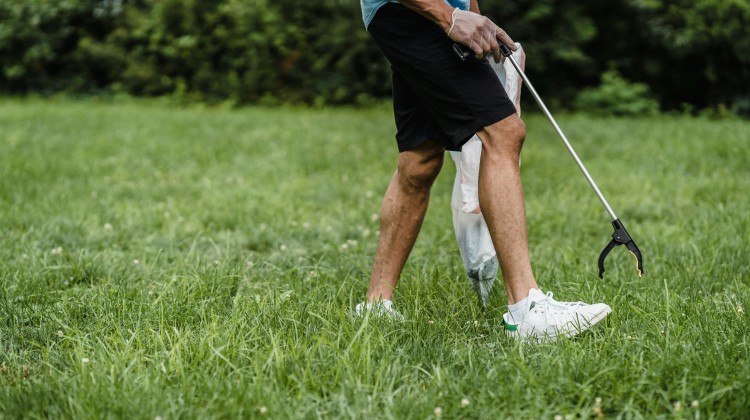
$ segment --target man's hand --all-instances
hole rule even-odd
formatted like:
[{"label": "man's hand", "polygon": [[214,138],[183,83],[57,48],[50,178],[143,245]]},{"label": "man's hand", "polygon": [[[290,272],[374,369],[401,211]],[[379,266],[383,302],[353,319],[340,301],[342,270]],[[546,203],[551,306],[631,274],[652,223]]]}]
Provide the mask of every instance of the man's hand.
[{"label": "man's hand", "polygon": [[477,58],[483,58],[492,54],[496,63],[499,63],[503,58],[498,41],[502,42],[514,52],[517,48],[512,40],[501,28],[496,25],[488,18],[473,12],[455,9],[452,14],[452,23],[447,33],[450,39],[471,49]]}]

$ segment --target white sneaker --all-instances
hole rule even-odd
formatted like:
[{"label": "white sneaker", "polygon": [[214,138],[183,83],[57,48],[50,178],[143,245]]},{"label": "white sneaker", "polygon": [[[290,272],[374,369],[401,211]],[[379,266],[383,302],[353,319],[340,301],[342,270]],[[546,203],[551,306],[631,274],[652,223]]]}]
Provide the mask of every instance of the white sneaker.
[{"label": "white sneaker", "polygon": [[507,335],[523,339],[529,337],[555,340],[559,336],[574,337],[604,319],[613,310],[605,303],[589,304],[582,302],[559,302],[554,300],[552,292],[545,294],[540,289],[531,289],[525,306],[522,320],[514,320],[507,311],[503,316],[503,324]]},{"label": "white sneaker", "polygon": [[357,305],[355,309],[355,316],[365,316],[368,312],[372,318],[381,318],[396,321],[403,321],[404,317],[395,309],[392,301],[390,300],[385,299],[372,302],[364,302]]}]

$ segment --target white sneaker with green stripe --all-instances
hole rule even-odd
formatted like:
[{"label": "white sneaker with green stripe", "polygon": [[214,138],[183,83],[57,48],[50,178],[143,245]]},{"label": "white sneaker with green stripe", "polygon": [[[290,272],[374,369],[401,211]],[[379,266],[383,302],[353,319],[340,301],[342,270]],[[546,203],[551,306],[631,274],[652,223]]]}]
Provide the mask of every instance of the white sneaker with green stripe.
[{"label": "white sneaker with green stripe", "polygon": [[503,316],[503,322],[505,331],[508,336],[524,339],[526,338],[555,339],[559,336],[572,337],[577,335],[598,323],[611,313],[611,308],[603,303],[589,304],[582,302],[559,302],[553,299],[552,292],[545,293],[538,289],[531,289],[525,301],[520,319],[514,319],[508,311]]}]

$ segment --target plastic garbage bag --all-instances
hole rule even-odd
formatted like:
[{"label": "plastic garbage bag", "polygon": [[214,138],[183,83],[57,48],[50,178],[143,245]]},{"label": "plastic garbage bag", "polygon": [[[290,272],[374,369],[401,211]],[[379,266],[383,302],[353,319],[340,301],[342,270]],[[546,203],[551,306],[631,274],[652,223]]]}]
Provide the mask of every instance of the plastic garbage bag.
[{"label": "plastic garbage bag", "polygon": [[[475,134],[462,148],[461,152],[450,152],[456,166],[456,174],[451,202],[454,228],[461,257],[472,288],[478,295],[481,304],[486,307],[498,270],[499,264],[486,222],[481,214],[478,197],[478,184],[480,160],[483,145]],[[509,97],[514,103],[520,116],[520,96],[522,80],[508,59],[499,64],[489,60]],[[523,70],[525,63],[525,53],[517,42],[518,50],[512,54]]]}]

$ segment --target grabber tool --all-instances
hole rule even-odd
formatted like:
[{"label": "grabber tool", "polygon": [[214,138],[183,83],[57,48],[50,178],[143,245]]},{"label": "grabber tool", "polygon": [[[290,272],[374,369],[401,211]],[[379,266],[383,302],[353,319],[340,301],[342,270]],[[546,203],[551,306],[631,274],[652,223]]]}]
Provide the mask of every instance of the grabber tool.
[{"label": "grabber tool", "polygon": [[[509,59],[539,106],[548,119],[594,191],[611,218],[614,230],[611,240],[602,251],[598,259],[599,278],[603,278],[605,270],[604,261],[615,246],[624,245],[636,259],[636,268],[639,275],[643,276],[644,272],[641,252],[613,210],[582,162],[552,115],[517,62],[512,56],[512,51],[504,44],[500,42],[500,48],[503,55]],[[453,48],[460,58],[465,61],[474,55],[473,51],[459,44],[454,44]]]}]

